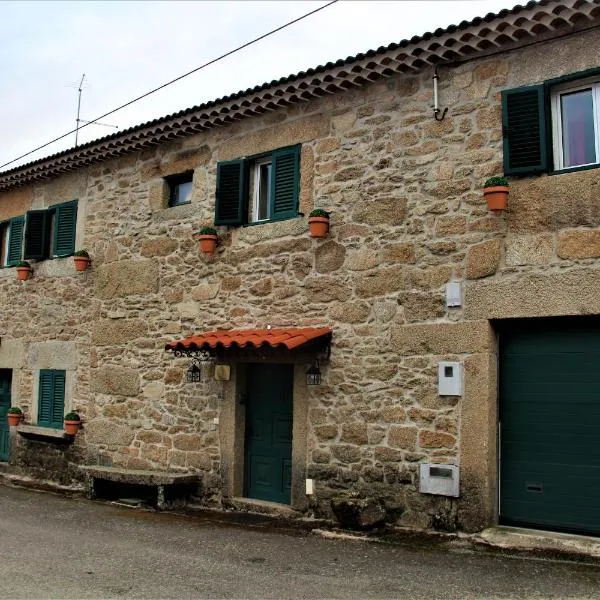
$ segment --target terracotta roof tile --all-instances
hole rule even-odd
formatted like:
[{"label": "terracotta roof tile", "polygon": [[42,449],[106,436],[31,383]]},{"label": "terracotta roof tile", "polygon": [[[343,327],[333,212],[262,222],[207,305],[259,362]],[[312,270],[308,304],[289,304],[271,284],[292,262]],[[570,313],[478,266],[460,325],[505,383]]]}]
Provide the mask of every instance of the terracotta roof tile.
[{"label": "terracotta roof tile", "polygon": [[292,328],[268,329],[218,330],[190,336],[182,340],[175,341],[166,345],[164,349],[173,351],[190,350],[207,350],[243,348],[259,348],[263,347],[282,348],[289,350],[297,349],[314,340],[321,338],[331,337],[333,329],[326,327],[319,328]]}]

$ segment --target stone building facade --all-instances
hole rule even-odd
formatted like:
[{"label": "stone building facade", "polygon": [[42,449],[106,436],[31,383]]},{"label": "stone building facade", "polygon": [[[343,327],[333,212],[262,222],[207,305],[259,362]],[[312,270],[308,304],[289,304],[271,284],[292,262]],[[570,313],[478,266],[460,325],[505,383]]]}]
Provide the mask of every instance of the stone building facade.
[{"label": "stone building facade", "polygon": [[[214,115],[226,104],[232,119],[216,117],[209,127],[210,108],[190,109],[185,117],[164,118],[164,134],[148,125],[40,161],[0,174],[0,213],[3,220],[77,199],[76,247],[88,249],[93,260],[87,272],[75,273],[71,258],[33,261],[33,278],[17,282],[13,268],[0,269],[0,367],[11,379],[11,403],[24,408],[26,424],[39,421],[40,371],[65,371],[64,410],[77,409],[85,423],[72,445],[11,431],[7,472],[76,487],[82,482],[79,464],[199,473],[204,501],[221,505],[246,494],[244,383],[257,363],[290,364],[293,390],[290,505],[302,512],[331,517],[331,498],[353,491],[381,501],[391,523],[473,531],[499,521],[499,332],[515,319],[599,315],[600,247],[599,171],[593,168],[510,176],[509,210],[490,213],[481,192],[485,179],[504,173],[502,92],[576,74],[598,68],[599,12],[596,2],[569,2],[530,5],[373,53],[344,65],[334,65],[214,103]],[[219,244],[215,255],[200,254],[196,231],[214,223],[218,163],[292,147],[300,148],[298,216],[246,226],[218,226]],[[205,331],[277,328],[332,328],[330,357],[321,356],[322,385],[306,386],[305,373],[316,357],[305,353],[220,355],[218,360],[231,366],[229,379],[216,381],[213,362],[203,365],[200,383],[186,383],[189,360],[164,351],[167,344]],[[419,492],[419,466],[423,463],[460,466],[459,498]],[[462,395],[439,395],[438,366],[443,360],[460,364],[464,373]],[[308,237],[306,216],[314,207],[331,211],[330,234],[323,240]],[[169,207],[170,177],[193,172],[190,202]],[[328,76],[349,84],[302,97],[302,82]],[[448,113],[441,122],[432,115],[434,63],[438,63],[440,104]],[[445,286],[458,281],[463,295],[459,306],[447,307]],[[259,99],[265,109],[246,116],[240,112]],[[314,494],[306,495],[306,479],[313,480]]]}]

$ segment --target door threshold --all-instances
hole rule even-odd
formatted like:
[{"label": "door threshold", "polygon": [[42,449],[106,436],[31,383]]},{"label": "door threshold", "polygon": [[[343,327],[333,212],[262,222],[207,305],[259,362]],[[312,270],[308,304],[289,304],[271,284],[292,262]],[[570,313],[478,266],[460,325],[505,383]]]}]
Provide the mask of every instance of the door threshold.
[{"label": "door threshold", "polygon": [[240,497],[234,497],[229,499],[228,503],[228,507],[237,510],[247,512],[252,512],[271,516],[289,518],[296,518],[302,515],[301,513],[289,505],[260,499]]},{"label": "door threshold", "polygon": [[500,525],[483,530],[479,536],[491,545],[502,548],[528,550],[547,550],[570,553],[583,554],[600,558],[600,537],[588,536],[580,534],[574,534],[510,526]]}]

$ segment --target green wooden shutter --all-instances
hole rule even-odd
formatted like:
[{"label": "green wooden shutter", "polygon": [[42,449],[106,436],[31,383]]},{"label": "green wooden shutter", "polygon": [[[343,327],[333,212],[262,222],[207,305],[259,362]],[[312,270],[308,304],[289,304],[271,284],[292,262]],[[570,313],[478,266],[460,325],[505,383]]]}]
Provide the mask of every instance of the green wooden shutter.
[{"label": "green wooden shutter", "polygon": [[44,210],[27,211],[26,218],[24,259],[42,259],[46,257],[47,251],[47,222],[48,212]]},{"label": "green wooden shutter", "polygon": [[546,108],[544,86],[540,85],[502,91],[502,115],[503,137],[504,171],[506,175],[536,173],[543,172],[548,169]]},{"label": "green wooden shutter", "polygon": [[65,204],[54,206],[55,212],[53,255],[59,257],[72,255],[75,251],[75,242],[77,218],[77,201],[73,201]]},{"label": "green wooden shutter", "polygon": [[10,220],[8,233],[9,237],[6,264],[10,266],[18,263],[22,258],[22,247],[24,224],[24,217],[17,217]]},{"label": "green wooden shutter", "polygon": [[43,426],[51,427],[52,421],[53,388],[53,375],[52,371],[40,370],[39,385],[38,416],[38,425]]},{"label": "green wooden shutter", "polygon": [[275,220],[284,219],[296,216],[298,212],[299,178],[299,166],[300,146],[295,146],[274,151],[272,157],[272,170],[270,204],[270,219]]},{"label": "green wooden shutter", "polygon": [[63,427],[64,409],[65,379],[65,372],[54,370],[40,370],[39,387],[38,418],[38,425],[48,427],[61,429]]},{"label": "green wooden shutter", "polygon": [[65,371],[54,371],[53,392],[52,417],[52,426],[59,429],[63,427],[64,413],[65,380]]},{"label": "green wooden shutter", "polygon": [[239,225],[245,222],[244,214],[247,209],[246,196],[247,191],[245,162],[241,159],[218,163],[217,168],[216,200],[215,213],[215,225]]}]

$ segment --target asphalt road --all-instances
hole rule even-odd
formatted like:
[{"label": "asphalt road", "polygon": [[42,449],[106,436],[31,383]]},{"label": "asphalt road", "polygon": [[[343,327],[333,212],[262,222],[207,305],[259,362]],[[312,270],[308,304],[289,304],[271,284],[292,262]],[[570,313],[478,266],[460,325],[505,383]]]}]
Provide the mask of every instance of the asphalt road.
[{"label": "asphalt road", "polygon": [[543,561],[478,553],[459,548],[452,552],[414,542],[403,546],[327,539],[303,531],[275,530],[271,527],[227,524],[217,516],[186,516],[140,510],[0,486],[0,598],[362,598],[443,599],[500,598],[600,598],[600,567],[576,563]]}]

